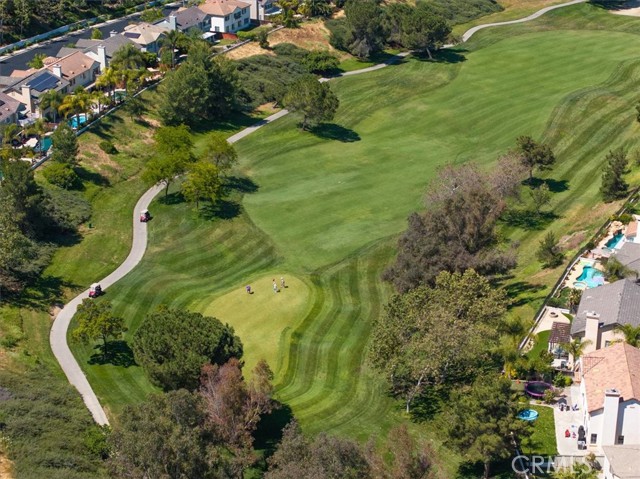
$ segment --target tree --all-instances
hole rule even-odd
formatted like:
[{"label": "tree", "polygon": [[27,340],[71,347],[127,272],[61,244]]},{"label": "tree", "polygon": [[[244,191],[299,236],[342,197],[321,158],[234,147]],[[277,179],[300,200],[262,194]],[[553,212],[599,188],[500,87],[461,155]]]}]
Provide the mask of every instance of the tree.
[{"label": "tree", "polygon": [[537,188],[533,188],[529,190],[529,192],[533,202],[536,214],[536,215],[540,215],[542,208],[547,205],[551,202],[551,194],[548,186],[544,183]]},{"label": "tree", "polygon": [[612,282],[618,281],[618,280],[633,276],[637,276],[638,273],[632,269],[624,265],[616,258],[612,256],[613,257],[608,258],[605,264],[605,268],[604,275],[607,281]]},{"label": "tree", "polygon": [[555,162],[555,157],[549,145],[542,143],[538,143],[529,136],[521,136],[516,139],[517,147],[517,152],[520,156],[521,162],[529,170],[529,181],[532,182],[533,176],[534,169],[542,170],[549,169]]},{"label": "tree", "polygon": [[53,122],[56,123],[57,121],[58,111],[64,100],[64,95],[60,92],[56,90],[52,89],[43,94],[40,98],[39,108],[43,113],[50,109],[53,113]]},{"label": "tree", "polygon": [[182,185],[182,192],[184,197],[189,201],[195,203],[197,210],[199,207],[199,201],[204,198],[209,199],[213,204],[219,198],[222,186],[220,181],[218,168],[213,164],[201,161],[193,164],[189,168],[187,175]]},{"label": "tree", "polygon": [[114,90],[118,83],[120,76],[119,72],[117,70],[110,66],[96,79],[96,86],[99,88],[106,88],[110,98],[113,100]]},{"label": "tree", "polygon": [[143,114],[146,110],[144,103],[138,96],[131,95],[125,100],[124,109],[129,115],[132,120],[141,118]]},{"label": "tree", "polygon": [[253,371],[253,377],[249,384],[244,381],[239,360],[232,358],[222,366],[208,364],[203,367],[200,382],[199,392],[203,399],[203,405],[207,418],[207,424],[214,432],[233,452],[235,465],[241,478],[242,471],[254,461],[253,452],[253,434],[262,416],[270,413],[275,405],[271,398],[273,391],[271,383],[273,374],[265,361],[260,361]]},{"label": "tree", "polygon": [[154,136],[154,140],[157,154],[150,160],[146,164],[142,175],[144,180],[150,184],[163,183],[165,186],[165,196],[168,194],[169,186],[177,176],[184,173],[188,167],[195,159],[192,153],[193,144],[193,140],[188,127],[184,125],[178,126],[169,126],[158,128]]},{"label": "tree", "polygon": [[270,44],[269,45],[268,33],[269,33],[266,29],[262,29],[260,30],[259,30],[255,38],[259,45],[261,49],[268,49]]},{"label": "tree", "polygon": [[43,175],[50,184],[54,185],[66,190],[75,188],[78,184],[79,178],[69,163],[53,162],[45,168],[43,172]]},{"label": "tree", "polygon": [[103,35],[102,31],[96,28],[93,28],[91,34],[91,39],[96,40],[101,40],[103,39]]},{"label": "tree", "polygon": [[323,16],[324,17],[329,16],[332,12],[332,7],[328,0],[304,0],[299,10],[301,14],[307,17]]},{"label": "tree", "polygon": [[170,125],[184,124],[193,125],[203,120],[208,120],[225,117],[235,107],[238,88],[235,65],[229,60],[220,56],[211,59],[208,47],[202,46],[198,43],[190,48],[188,59],[176,70],[168,73],[162,87],[159,109],[160,114],[165,124]]},{"label": "tree", "polygon": [[451,28],[445,18],[433,12],[429,4],[425,3],[418,3],[416,7],[412,9],[410,14],[403,16],[401,27],[401,42],[407,48],[421,52],[427,52],[429,59],[433,59],[431,50],[440,48],[444,44],[451,32]]},{"label": "tree", "polygon": [[[458,166],[449,166],[442,169],[428,187],[425,203],[429,208],[423,213],[414,213],[409,217],[407,230],[398,241],[398,255],[394,264],[385,271],[383,278],[393,283],[398,291],[405,292],[422,284],[432,284],[440,271],[461,272],[471,268],[484,275],[502,274],[515,266],[515,255],[513,251],[504,251],[497,245],[496,228],[497,222],[506,205],[505,199],[514,189],[494,182],[508,180],[500,175],[482,172],[471,163]],[[519,183],[518,178],[514,177],[510,180]]]},{"label": "tree", "polygon": [[74,166],[77,162],[77,156],[79,150],[77,136],[71,127],[65,122],[63,122],[57,127],[52,136],[52,154],[51,158],[53,162],[67,163]]},{"label": "tree", "polygon": [[303,60],[304,66],[308,69],[310,73],[325,73],[337,69],[339,64],[338,58],[330,52],[326,50],[315,50],[308,53]]},{"label": "tree", "polygon": [[539,243],[539,246],[537,252],[537,259],[546,267],[554,268],[563,263],[564,255],[560,248],[555,234],[550,230]]},{"label": "tree", "polygon": [[177,49],[181,46],[183,46],[187,43],[187,39],[185,34],[177,30],[172,30],[167,33],[162,41],[162,45],[161,50],[170,52],[170,66],[172,69],[175,68],[175,53]]},{"label": "tree", "polygon": [[78,87],[73,94],[65,96],[61,104],[58,109],[61,114],[66,118],[70,116],[75,116],[76,120],[76,125],[80,125],[79,116],[81,113],[85,113],[90,109],[91,99],[90,94],[82,87]]},{"label": "tree", "polygon": [[164,14],[160,8],[154,7],[148,8],[146,6],[139,18],[144,22],[151,23],[155,23],[155,22],[164,18]]},{"label": "tree", "polygon": [[137,478],[141,477],[171,479],[193,478],[212,479],[226,479],[231,477],[226,473],[227,461],[223,450],[212,448],[212,442],[205,424],[206,416],[203,410],[201,398],[184,390],[180,390],[162,394],[153,394],[142,404],[126,407],[109,440],[113,451],[108,462],[112,477]]},{"label": "tree", "polygon": [[37,246],[21,229],[12,212],[8,199],[5,195],[0,195],[0,299],[2,299],[3,290],[13,292],[20,292],[28,279],[34,277],[39,270],[33,271],[34,261],[37,257]]},{"label": "tree", "polygon": [[605,159],[606,162],[602,174],[602,182],[600,190],[604,201],[608,202],[623,198],[628,194],[628,183],[624,180],[624,176],[627,171],[628,165],[627,155],[623,148],[609,151]]},{"label": "tree", "polygon": [[14,6],[14,11],[15,17],[20,28],[20,35],[22,36],[25,28],[29,26],[33,17],[33,6],[31,0],[13,0]]},{"label": "tree", "polygon": [[600,476],[597,470],[591,468],[589,465],[576,463],[570,468],[562,468],[552,473],[551,476],[554,479],[598,479]]},{"label": "tree", "polygon": [[201,369],[206,363],[223,364],[233,357],[240,358],[243,351],[241,342],[231,326],[222,324],[218,319],[183,310],[162,307],[156,311],[148,315],[134,335],[133,348],[136,360],[145,370],[152,382],[166,390],[178,389],[183,387],[192,390],[197,387]]},{"label": "tree", "polygon": [[640,326],[635,326],[632,324],[620,324],[615,327],[615,331],[623,335],[624,337],[624,342],[636,348],[640,347]]},{"label": "tree", "polygon": [[282,25],[287,28],[297,28],[298,24],[298,20],[296,18],[296,12],[299,6],[299,0],[279,0],[275,3],[280,7],[281,13],[276,16],[272,17],[271,20],[277,23]]},{"label": "tree", "polygon": [[472,386],[465,386],[452,395],[451,405],[444,414],[442,425],[448,435],[448,443],[468,460],[472,462],[482,462],[484,466],[483,478],[488,479],[490,475],[490,467],[492,462],[510,457],[513,449],[513,440],[521,441],[532,433],[531,423],[516,418],[522,407],[511,392],[511,382],[496,375],[479,376]]},{"label": "tree", "polygon": [[127,43],[114,52],[110,63],[110,67],[117,71],[138,70],[146,68],[147,64],[147,58],[143,52],[138,47],[131,43]]},{"label": "tree", "polygon": [[214,132],[208,135],[205,145],[205,151],[201,157],[202,160],[210,162],[217,167],[220,173],[225,174],[230,171],[237,162],[238,158],[237,152],[232,144],[228,142],[225,136]]},{"label": "tree", "polygon": [[102,339],[103,345],[102,351],[105,359],[108,357],[108,343],[109,339],[119,337],[123,332],[127,331],[123,318],[113,314],[111,303],[105,300],[101,301],[96,301],[90,298],[85,298],[78,308],[76,315],[78,325],[73,332],[74,338],[86,342]]},{"label": "tree", "polygon": [[[47,57],[46,54],[42,53],[36,53],[32,59],[28,62],[27,61],[27,66],[28,66],[33,69],[40,69],[44,67],[44,63],[43,60]],[[48,90],[51,91],[55,91],[53,90]]]},{"label": "tree", "polygon": [[346,40],[349,51],[354,55],[360,58],[367,58],[381,50],[384,42],[384,32],[382,27],[383,17],[383,11],[379,4],[376,0],[347,0],[344,10],[349,28],[349,36]]},{"label": "tree", "polygon": [[592,344],[592,340],[582,340],[577,338],[566,343],[562,343],[560,346],[570,357],[573,363],[573,368],[575,371],[575,366],[577,361],[583,354],[586,347]]},{"label": "tree", "polygon": [[574,288],[570,290],[568,301],[569,308],[571,312],[575,312],[581,300],[582,296],[582,291]]},{"label": "tree", "polygon": [[320,83],[314,76],[303,76],[292,84],[289,89],[283,100],[283,105],[290,111],[302,115],[302,119],[301,126],[303,130],[307,130],[312,126],[324,121],[331,121],[333,118],[339,106],[339,100],[327,83]]},{"label": "tree", "polygon": [[472,270],[461,273],[441,272],[436,278],[434,287],[421,286],[407,293],[394,296],[385,309],[385,313],[374,323],[369,357],[374,367],[385,374],[395,395],[403,397],[408,412],[414,399],[428,386],[455,385],[477,371],[478,366],[488,359],[492,348],[498,345],[500,319],[506,311],[507,300],[504,291],[492,288],[487,280]]}]

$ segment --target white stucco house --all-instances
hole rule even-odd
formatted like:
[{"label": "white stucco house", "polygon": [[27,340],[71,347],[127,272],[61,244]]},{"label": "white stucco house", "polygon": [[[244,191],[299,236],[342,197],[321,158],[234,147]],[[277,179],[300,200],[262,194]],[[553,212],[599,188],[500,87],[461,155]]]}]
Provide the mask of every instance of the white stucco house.
[{"label": "white stucco house", "polygon": [[250,11],[251,7],[250,3],[238,0],[208,0],[197,7],[211,17],[211,31],[218,33],[235,33],[240,30],[247,28],[251,25]]},{"label": "white stucco house", "polygon": [[624,445],[640,445],[640,350],[621,342],[589,353],[582,356],[577,363],[576,379],[580,381],[580,391],[579,406],[582,413],[582,425],[586,431],[587,444],[590,449],[599,450],[605,446]]},{"label": "white stucco house", "polygon": [[640,479],[640,445],[620,445],[618,446],[607,446],[603,447],[604,455],[604,464],[602,470],[605,479]]},{"label": "white stucco house", "polygon": [[250,2],[250,16],[252,21],[261,22],[268,21],[271,16],[281,13],[282,10],[277,6],[274,0],[246,0]]}]

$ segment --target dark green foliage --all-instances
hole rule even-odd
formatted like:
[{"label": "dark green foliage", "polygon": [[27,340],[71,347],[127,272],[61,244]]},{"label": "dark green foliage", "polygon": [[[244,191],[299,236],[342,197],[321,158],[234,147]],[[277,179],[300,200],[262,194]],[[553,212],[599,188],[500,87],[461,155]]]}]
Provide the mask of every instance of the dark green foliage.
[{"label": "dark green foliage", "polygon": [[530,181],[532,180],[534,169],[543,170],[550,169],[555,162],[555,157],[549,145],[536,142],[532,137],[526,136],[517,137],[517,153],[520,157],[523,166],[528,169]]},{"label": "dark green foliage", "polygon": [[186,124],[193,125],[201,121],[224,117],[230,114],[236,103],[238,75],[235,70],[235,64],[220,55],[211,60],[208,48],[198,46],[190,49],[188,59],[177,70],[170,72],[162,86],[159,113],[165,124],[170,125]]},{"label": "dark green foliage", "polygon": [[409,217],[407,230],[399,240],[399,251],[396,261],[384,274],[385,279],[392,282],[398,291],[405,292],[422,284],[432,284],[440,271],[454,271],[461,272],[471,268],[484,275],[502,274],[515,266],[515,256],[512,251],[505,252],[497,247],[496,224],[505,206],[504,198],[512,189],[506,183],[518,184],[521,178],[516,175],[509,179],[496,173],[489,175],[479,171],[474,165],[467,164],[459,167],[445,167],[432,182],[425,203],[429,209],[423,213],[414,213]]},{"label": "dark green foliage", "polygon": [[480,17],[504,10],[496,0],[427,0],[418,3],[426,3],[435,13],[440,15],[446,19],[452,24],[461,24]]},{"label": "dark green foliage", "polygon": [[67,163],[72,165],[77,163],[78,147],[78,143],[76,135],[72,128],[65,122],[63,122],[57,127],[52,136],[52,154],[51,158],[54,162]]},{"label": "dark green foliage", "polygon": [[451,28],[443,16],[433,12],[430,8],[419,2],[417,7],[411,10],[409,14],[404,15],[401,22],[401,31],[400,36],[402,45],[406,48],[420,52],[426,52],[431,59],[432,57],[432,50],[437,49],[444,45],[448,37],[451,32]]},{"label": "dark green foliage", "polygon": [[165,17],[161,9],[156,7],[152,7],[150,8],[145,8],[141,15],[140,14],[140,19],[144,22],[153,23]]},{"label": "dark green foliage", "polygon": [[637,273],[630,268],[622,264],[618,259],[614,257],[609,257],[605,265],[605,277],[607,281],[612,282],[618,281],[618,280],[630,277],[637,277]]},{"label": "dark green foliage", "polygon": [[342,18],[326,20],[325,25],[330,33],[329,43],[335,48],[342,51],[348,51],[350,35],[350,28],[346,18],[342,17]]},{"label": "dark green foliage", "polygon": [[623,177],[627,171],[628,165],[627,155],[623,148],[609,151],[605,159],[606,162],[602,174],[602,183],[600,191],[605,202],[608,202],[623,198],[628,194],[628,184]]},{"label": "dark green foliage", "polygon": [[118,152],[117,148],[115,146],[112,142],[107,140],[102,140],[104,141],[100,141],[99,146],[102,151],[108,154],[117,154]]},{"label": "dark green foliage", "polygon": [[211,436],[206,427],[206,418],[200,397],[185,390],[180,390],[150,396],[147,401],[139,405],[127,407],[110,439],[110,443],[115,453],[108,462],[112,477],[125,477],[129,478],[148,477],[172,479],[190,478],[213,479],[224,479],[230,477],[224,470],[226,465],[224,454],[217,453],[210,447]]},{"label": "dark green foliage", "polygon": [[309,71],[302,64],[309,52],[291,44],[280,44],[272,47],[276,55],[258,55],[243,59],[238,61],[238,71],[244,102],[248,108],[253,108],[259,105],[271,102],[281,102],[289,86]]},{"label": "dark green foliage", "polygon": [[266,29],[261,29],[256,33],[256,37],[255,38],[261,48],[266,49],[270,48],[269,47],[268,32]]},{"label": "dark green foliage", "polygon": [[288,91],[283,100],[283,104],[289,111],[300,114],[302,117],[301,125],[302,129],[307,129],[311,126],[316,125],[322,122],[332,120],[339,105],[339,101],[337,97],[330,87],[328,83],[321,83],[314,77],[309,75],[300,78],[290,86]]},{"label": "dark green foliage", "polygon": [[537,253],[537,259],[542,263],[544,267],[549,267],[553,268],[559,266],[564,261],[564,255],[559,247],[556,235],[550,230],[545,236],[543,240],[540,241]]},{"label": "dark green foliage", "polygon": [[376,0],[347,0],[344,8],[349,32],[348,36],[341,41],[346,44],[348,51],[359,58],[367,58],[376,53],[382,50],[385,40],[384,33],[382,25],[383,21],[383,11],[379,4]]},{"label": "dark green foliage", "polygon": [[66,190],[73,189],[77,187],[79,183],[79,178],[69,163],[51,162],[53,163],[49,165],[43,170],[43,175],[47,180],[51,184]]},{"label": "dark green foliage", "polygon": [[303,63],[309,72],[319,74],[329,72],[338,68],[339,60],[335,55],[328,51],[324,50],[310,51],[304,59]]},{"label": "dark green foliage", "polygon": [[42,366],[32,369],[16,373],[6,370],[0,371],[0,382],[2,386],[3,396],[8,394],[8,399],[0,401],[0,428],[3,436],[10,440],[8,451],[9,458],[14,461],[15,478],[80,479],[107,478],[101,458],[102,452],[92,447],[86,440],[90,431],[96,428],[90,415],[77,391],[60,375],[52,375],[49,370]]},{"label": "dark green foliage", "polygon": [[242,357],[242,344],[231,326],[222,324],[219,320],[183,310],[165,308],[163,307],[147,316],[134,336],[133,347],[136,360],[144,369],[154,383],[166,390],[185,388],[192,390],[197,386],[202,366],[207,363],[222,364],[232,357],[238,358]]},{"label": "dark green foliage", "polygon": [[53,229],[62,232],[75,232],[78,226],[88,220],[91,215],[91,205],[83,196],[56,188],[45,189],[42,207],[46,221],[46,228]]},{"label": "dark green foliage", "polygon": [[518,419],[517,415],[526,403],[520,403],[511,391],[511,382],[494,374],[478,377],[472,386],[460,389],[452,398],[452,403],[444,415],[442,425],[448,436],[448,443],[471,462],[482,462],[484,466],[484,479],[489,479],[491,463],[511,457],[513,451],[512,438],[516,439],[518,443],[532,434],[531,423]]}]

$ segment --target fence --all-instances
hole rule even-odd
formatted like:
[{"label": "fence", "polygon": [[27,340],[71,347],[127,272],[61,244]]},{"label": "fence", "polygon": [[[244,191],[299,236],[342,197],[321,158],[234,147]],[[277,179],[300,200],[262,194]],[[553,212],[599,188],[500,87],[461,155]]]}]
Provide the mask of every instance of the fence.
[{"label": "fence", "polygon": [[[518,349],[522,350],[532,337],[532,334],[536,329],[545,311],[546,306],[548,302],[558,291],[573,268],[585,252],[586,248],[582,248],[573,256],[569,264],[565,269],[561,277],[556,282],[550,293],[546,296],[542,304],[536,314],[534,322],[527,334],[520,344]],[[637,201],[640,187],[636,187],[631,193],[625,202],[615,214],[617,216],[624,214],[631,205]],[[613,221],[609,219],[602,225],[592,237],[592,241],[601,237],[605,230],[607,230]]]}]

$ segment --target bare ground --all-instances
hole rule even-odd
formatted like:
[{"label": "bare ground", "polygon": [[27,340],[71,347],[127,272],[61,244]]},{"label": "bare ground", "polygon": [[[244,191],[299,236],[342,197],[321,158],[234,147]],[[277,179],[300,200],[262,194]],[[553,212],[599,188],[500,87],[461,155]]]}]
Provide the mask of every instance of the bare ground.
[{"label": "bare ground", "polygon": [[636,17],[640,17],[640,0],[633,0],[624,4],[622,8],[617,10],[611,10],[611,13],[618,15],[632,16]]},{"label": "bare ground", "polygon": [[13,479],[14,477],[12,470],[12,462],[2,453],[0,453],[0,479]]}]

